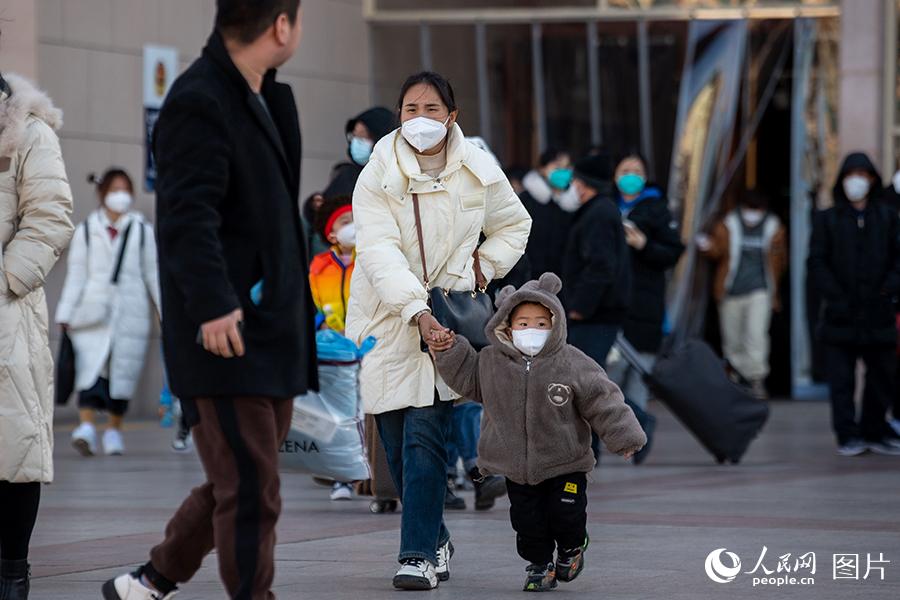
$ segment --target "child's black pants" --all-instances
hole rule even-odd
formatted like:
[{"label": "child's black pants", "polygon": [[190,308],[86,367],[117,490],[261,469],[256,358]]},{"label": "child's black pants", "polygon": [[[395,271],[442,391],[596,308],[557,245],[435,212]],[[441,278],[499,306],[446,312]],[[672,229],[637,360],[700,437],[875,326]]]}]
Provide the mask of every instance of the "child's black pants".
[{"label": "child's black pants", "polygon": [[586,510],[587,502],[586,491],[587,477],[585,473],[576,473],[553,478],[536,485],[522,485],[507,479],[508,495],[511,503],[510,514],[512,525],[517,534],[517,549],[520,556],[531,563],[546,565],[554,560],[554,550],[558,548],[561,552],[574,551],[582,546],[586,538]]}]

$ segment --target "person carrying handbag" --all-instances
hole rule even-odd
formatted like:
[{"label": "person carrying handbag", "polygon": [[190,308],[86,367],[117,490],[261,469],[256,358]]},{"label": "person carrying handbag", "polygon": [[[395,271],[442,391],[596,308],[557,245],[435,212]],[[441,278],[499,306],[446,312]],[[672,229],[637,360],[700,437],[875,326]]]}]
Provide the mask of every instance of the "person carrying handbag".
[{"label": "person carrying handbag", "polygon": [[55,319],[71,340],[75,356],[75,391],[79,392],[79,425],[72,434],[72,445],[82,456],[94,456],[98,451],[97,435],[94,423],[98,409],[110,414],[109,426],[103,436],[103,451],[108,455],[122,455],[125,450],[121,430],[129,399],[133,397],[144,364],[154,313],[159,314],[160,301],[156,246],[152,229],[139,212],[130,210],[133,203],[133,182],[125,170],[109,169],[100,179],[91,176],[90,181],[96,184],[101,206],[77,227],[69,252],[66,278]]},{"label": "person carrying handbag", "polygon": [[[392,582],[399,589],[432,589],[449,578],[450,535],[443,523],[443,505],[446,487],[446,438],[450,425],[454,395],[436,374],[431,355],[422,351],[422,340],[434,343],[449,342],[449,327],[460,328],[465,324],[483,328],[487,321],[482,286],[505,275],[523,256],[532,221],[494,158],[467,141],[457,121],[459,113],[450,83],[437,73],[425,72],[411,76],[403,85],[398,104],[401,128],[379,140],[359,179],[353,195],[353,211],[357,234],[357,261],[351,284],[346,336],[357,343],[373,335],[379,342],[361,366],[361,395],[366,413],[374,413],[389,465],[404,507],[401,529],[400,568]],[[476,246],[483,279],[480,286],[475,283]],[[450,323],[454,309],[464,316],[462,322]],[[486,239],[478,248],[482,231]]]}]

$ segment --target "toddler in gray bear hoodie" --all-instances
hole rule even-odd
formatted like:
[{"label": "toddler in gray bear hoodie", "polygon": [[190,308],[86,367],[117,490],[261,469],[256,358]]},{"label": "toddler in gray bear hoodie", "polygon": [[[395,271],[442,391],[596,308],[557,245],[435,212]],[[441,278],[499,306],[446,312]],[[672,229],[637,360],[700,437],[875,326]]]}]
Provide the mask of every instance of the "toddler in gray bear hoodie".
[{"label": "toddler in gray bear hoodie", "polygon": [[598,364],[566,342],[566,314],[557,296],[562,284],[556,275],[548,273],[516,290],[510,285],[497,294],[497,311],[485,329],[491,345],[477,353],[463,336],[453,336],[452,343],[432,345],[438,371],[453,391],[484,405],[478,464],[482,475],[505,475],[511,504],[511,517],[520,556],[529,561],[525,591],[540,591],[556,587],[556,581],[572,581],[584,567],[583,554],[587,546],[585,486],[595,463],[591,447],[591,431],[595,431],[610,451],[628,458],[643,447],[647,439],[632,410],[625,404],[623,395]]}]

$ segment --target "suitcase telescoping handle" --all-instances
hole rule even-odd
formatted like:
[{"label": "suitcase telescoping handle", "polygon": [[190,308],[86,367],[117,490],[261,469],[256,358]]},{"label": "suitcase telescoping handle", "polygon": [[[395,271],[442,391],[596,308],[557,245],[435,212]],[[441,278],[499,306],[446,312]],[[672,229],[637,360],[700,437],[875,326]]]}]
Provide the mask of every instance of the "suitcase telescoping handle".
[{"label": "suitcase telescoping handle", "polygon": [[644,380],[648,380],[651,375],[651,369],[646,363],[638,350],[625,338],[623,333],[619,332],[615,344],[625,361],[629,363],[640,375]]}]

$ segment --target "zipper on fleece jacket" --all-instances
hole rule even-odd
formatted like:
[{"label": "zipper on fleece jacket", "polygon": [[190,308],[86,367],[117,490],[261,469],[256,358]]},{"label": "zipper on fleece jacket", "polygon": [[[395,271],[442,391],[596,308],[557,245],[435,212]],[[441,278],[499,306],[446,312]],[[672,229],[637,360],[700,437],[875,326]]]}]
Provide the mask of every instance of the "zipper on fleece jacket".
[{"label": "zipper on fleece jacket", "polygon": [[528,434],[527,417],[527,406],[529,394],[528,392],[528,388],[533,360],[529,358],[524,358],[526,364],[525,369],[526,378],[525,387],[525,396],[523,422],[525,433],[525,449],[524,453],[525,461],[525,482],[528,483],[529,472],[528,469],[528,442],[529,438]]}]

